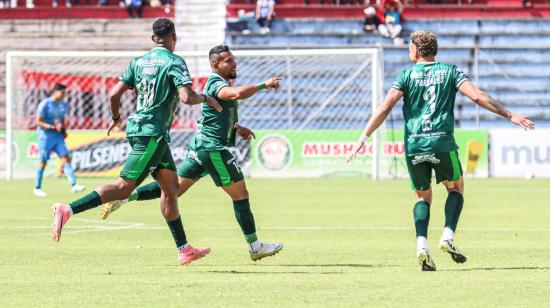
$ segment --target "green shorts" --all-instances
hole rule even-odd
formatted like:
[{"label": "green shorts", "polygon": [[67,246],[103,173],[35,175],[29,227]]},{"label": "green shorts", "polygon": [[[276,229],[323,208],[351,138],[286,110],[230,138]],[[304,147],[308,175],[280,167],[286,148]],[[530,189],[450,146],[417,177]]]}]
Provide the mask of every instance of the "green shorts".
[{"label": "green shorts", "polygon": [[191,150],[188,152],[186,157],[177,171],[179,177],[193,179],[197,180],[206,175],[206,174],[210,174],[217,187],[224,187],[230,185],[231,183],[238,182],[244,179],[242,172],[236,160],[230,151],[226,149],[218,151],[195,151]]},{"label": "green shorts", "polygon": [[411,188],[414,190],[429,190],[431,186],[432,168],[435,172],[437,184],[445,180],[450,181],[458,181],[462,173],[462,167],[456,150],[450,152],[419,155],[411,156],[406,156],[406,161],[411,183]]},{"label": "green shorts", "polygon": [[155,178],[157,170],[162,169],[176,170],[176,168],[169,146],[161,135],[160,137],[129,137],[128,140],[132,148],[132,150],[128,157],[120,174],[122,178],[136,181],[136,187],[140,185],[147,176],[151,173]]}]

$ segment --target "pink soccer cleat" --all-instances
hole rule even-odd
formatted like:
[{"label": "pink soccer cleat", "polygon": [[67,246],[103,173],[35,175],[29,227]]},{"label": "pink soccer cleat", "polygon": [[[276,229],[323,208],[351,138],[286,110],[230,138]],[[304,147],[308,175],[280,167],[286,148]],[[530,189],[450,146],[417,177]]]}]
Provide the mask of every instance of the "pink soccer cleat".
[{"label": "pink soccer cleat", "polygon": [[184,249],[183,247],[178,249],[178,259],[181,265],[185,265],[201,258],[208,254],[210,252],[210,248],[195,248],[193,247],[189,244],[188,243]]},{"label": "pink soccer cleat", "polygon": [[65,204],[59,203],[55,203],[52,207],[53,213],[52,236],[53,240],[58,241],[60,240],[61,231],[64,226],[71,216],[71,210],[69,206]]}]

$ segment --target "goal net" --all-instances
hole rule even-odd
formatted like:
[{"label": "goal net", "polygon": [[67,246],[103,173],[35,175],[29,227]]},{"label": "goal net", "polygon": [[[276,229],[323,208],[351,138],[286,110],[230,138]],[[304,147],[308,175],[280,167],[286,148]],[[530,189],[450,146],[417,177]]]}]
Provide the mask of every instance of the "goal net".
[{"label": "goal net", "polygon": [[[354,163],[346,166],[345,158],[360,134],[373,109],[381,101],[383,82],[381,67],[381,56],[378,49],[311,49],[307,50],[238,50],[234,52],[238,65],[237,85],[261,82],[272,76],[283,77],[279,91],[263,91],[252,97],[239,103],[239,123],[254,130],[257,138],[252,143],[240,141],[233,151],[246,173],[254,177],[314,177],[336,175],[368,175],[378,178],[380,169],[383,176],[391,164],[391,157],[379,159],[380,148],[389,146],[375,136]],[[118,173],[130,150],[121,132],[107,138],[105,131],[111,117],[108,98],[109,92],[133,57],[138,56],[144,52],[7,52],[7,98],[5,174],[7,178],[28,178],[33,176],[38,157],[35,129],[37,104],[44,98],[55,83],[63,83],[68,87],[66,98],[69,106],[66,122],[69,133],[67,140],[75,170],[81,175],[113,176]],[[187,143],[193,132],[201,111],[200,107],[181,104],[176,110],[172,130],[172,150],[177,164],[183,160]],[[180,54],[187,62],[196,91],[201,91],[210,73],[207,52],[188,52]],[[135,109],[135,94],[129,90],[122,98],[121,117],[126,119]],[[56,174],[55,159],[51,160],[46,174]],[[395,151],[399,151],[400,144],[395,144]]]}]

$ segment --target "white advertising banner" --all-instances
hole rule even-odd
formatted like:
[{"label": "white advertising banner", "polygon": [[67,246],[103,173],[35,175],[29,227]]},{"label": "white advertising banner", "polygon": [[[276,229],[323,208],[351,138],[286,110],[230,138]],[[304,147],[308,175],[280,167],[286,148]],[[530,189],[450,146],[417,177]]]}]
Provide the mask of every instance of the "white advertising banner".
[{"label": "white advertising banner", "polygon": [[494,129],[489,131],[490,139],[490,174],[494,177],[501,177],[550,178],[550,129],[537,129],[533,131],[526,131],[518,128],[516,129]]}]

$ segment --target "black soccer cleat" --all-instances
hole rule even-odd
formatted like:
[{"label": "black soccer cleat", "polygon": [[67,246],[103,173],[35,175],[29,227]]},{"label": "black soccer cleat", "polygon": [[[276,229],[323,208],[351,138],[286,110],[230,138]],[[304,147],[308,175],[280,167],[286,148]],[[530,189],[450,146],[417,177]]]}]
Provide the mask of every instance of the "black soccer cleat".
[{"label": "black soccer cleat", "polygon": [[444,239],[440,240],[439,246],[442,251],[447,252],[451,255],[453,261],[460,264],[465,263],[467,260],[466,256],[460,251],[458,247],[454,242],[453,240],[449,239]]},{"label": "black soccer cleat", "polygon": [[436,267],[430,252],[427,248],[424,248],[417,251],[417,255],[420,266],[422,271],[436,271]]}]

